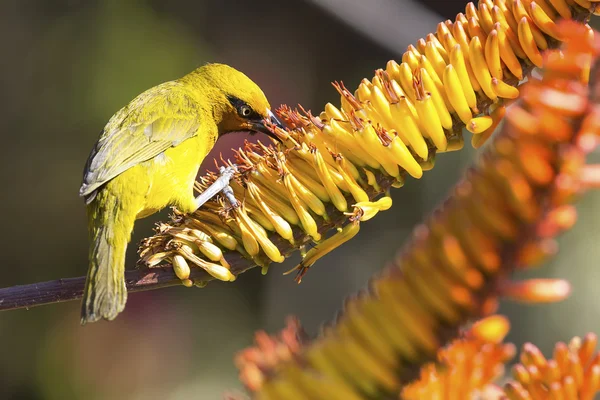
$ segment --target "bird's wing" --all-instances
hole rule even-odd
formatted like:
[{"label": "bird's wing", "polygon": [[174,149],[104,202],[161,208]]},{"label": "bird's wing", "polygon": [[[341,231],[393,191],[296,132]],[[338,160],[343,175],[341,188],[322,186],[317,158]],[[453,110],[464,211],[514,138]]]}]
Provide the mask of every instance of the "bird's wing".
[{"label": "bird's wing", "polygon": [[98,189],[107,182],[128,169],[142,162],[152,159],[166,150],[196,135],[201,124],[198,119],[197,104],[193,98],[184,91],[174,90],[170,87],[163,85],[145,92],[116,114],[107,125],[88,159],[84,172],[83,182],[80,192],[88,204],[93,200]]}]

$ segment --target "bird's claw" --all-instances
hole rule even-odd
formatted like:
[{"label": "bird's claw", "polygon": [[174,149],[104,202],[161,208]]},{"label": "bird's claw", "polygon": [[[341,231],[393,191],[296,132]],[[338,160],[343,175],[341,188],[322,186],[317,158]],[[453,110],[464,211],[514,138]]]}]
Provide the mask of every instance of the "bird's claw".
[{"label": "bird's claw", "polygon": [[233,165],[226,167],[220,167],[219,171],[220,177],[195,199],[195,203],[196,209],[198,209],[220,192],[223,194],[232,207],[238,207],[238,202],[235,198],[233,190],[229,185],[229,182],[237,171],[237,167]]},{"label": "bird's claw", "polygon": [[220,174],[220,178],[227,175],[227,185],[223,188],[221,192],[233,208],[239,207],[239,203],[235,197],[233,189],[228,184],[233,175],[238,172],[236,164],[231,166],[225,167],[221,166],[219,170]]}]

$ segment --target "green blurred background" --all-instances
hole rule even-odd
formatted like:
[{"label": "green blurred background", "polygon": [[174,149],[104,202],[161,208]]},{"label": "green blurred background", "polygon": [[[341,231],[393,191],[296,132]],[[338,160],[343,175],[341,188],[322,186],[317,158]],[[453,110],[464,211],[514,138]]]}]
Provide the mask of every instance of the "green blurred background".
[{"label": "green blurred background", "polygon": [[[84,275],[87,268],[87,239],[84,203],[77,195],[87,155],[108,117],[143,90],[161,82],[177,78],[207,61],[224,62],[244,71],[262,87],[274,105],[300,103],[316,112],[328,101],[339,102],[330,80],[343,80],[350,88],[392,58],[399,60],[407,45],[435,30],[435,24],[464,10],[464,1],[350,0],[171,0],[1,0],[0,7],[0,135],[3,145],[0,160],[0,204],[4,223],[0,243],[0,287]],[[281,328],[286,315],[297,315],[312,335],[340,309],[343,297],[364,287],[369,277],[391,259],[413,228],[443,198],[476,153],[468,145],[463,151],[440,156],[435,170],[393,192],[395,207],[365,224],[357,238],[320,261],[299,286],[282,275],[297,259],[275,268],[264,278],[257,269],[243,275],[233,284],[212,283],[203,290],[179,287],[131,295],[125,313],[112,323],[100,322],[81,328],[78,302],[0,313],[0,399],[219,399],[226,390],[240,390],[233,359],[235,352],[251,344],[254,330],[263,328],[273,332]],[[564,303],[533,307],[503,303],[501,311],[509,315],[514,325],[509,339],[519,345],[531,340],[548,353],[553,342],[591,331],[600,332],[599,305],[597,299],[600,226],[599,195],[593,192],[581,201],[578,227],[561,238],[561,254],[549,265],[526,274],[569,278],[575,293]],[[136,263],[135,243],[152,233],[153,222],[167,217],[167,212],[138,223],[128,265]],[[232,135],[220,141],[214,155],[241,144],[243,135]]]}]

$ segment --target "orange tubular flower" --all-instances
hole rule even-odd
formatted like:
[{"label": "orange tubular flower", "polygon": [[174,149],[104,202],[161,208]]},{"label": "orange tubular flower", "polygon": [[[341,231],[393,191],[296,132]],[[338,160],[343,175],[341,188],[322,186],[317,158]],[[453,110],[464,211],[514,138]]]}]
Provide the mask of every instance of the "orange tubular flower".
[{"label": "orange tubular flower", "polygon": [[[401,399],[408,400],[433,399],[469,399],[480,392],[482,398],[489,398],[493,394],[501,394],[501,389],[492,383],[504,374],[504,364],[514,357],[516,351],[513,345],[501,343],[508,330],[508,321],[502,316],[493,316],[480,321],[460,338],[451,342],[446,348],[439,350],[437,363],[431,363],[422,367],[420,378],[416,381],[404,387],[401,393]],[[482,338],[476,331],[486,331]]]},{"label": "orange tubular flower", "polygon": [[562,342],[555,345],[552,359],[547,360],[536,346],[530,343],[524,344],[520,358],[522,363],[514,365],[512,373],[514,380],[505,385],[504,390],[508,400],[537,399],[592,400],[600,388],[600,353],[595,351],[598,340],[596,334],[587,334],[582,341],[579,337],[574,337],[568,345]]}]

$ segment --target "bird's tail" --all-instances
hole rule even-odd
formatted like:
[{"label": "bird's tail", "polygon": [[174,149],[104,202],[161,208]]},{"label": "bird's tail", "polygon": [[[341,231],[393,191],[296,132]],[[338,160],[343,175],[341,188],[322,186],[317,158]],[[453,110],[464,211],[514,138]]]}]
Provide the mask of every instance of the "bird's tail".
[{"label": "bird's tail", "polygon": [[89,267],[83,297],[81,312],[81,323],[94,322],[101,318],[112,320],[124,309],[127,298],[127,292],[124,275],[126,250],[135,220],[135,213],[131,216],[121,207],[118,197],[104,191],[88,205],[88,221],[90,241],[89,260]]}]

